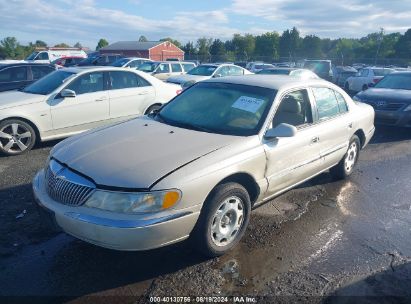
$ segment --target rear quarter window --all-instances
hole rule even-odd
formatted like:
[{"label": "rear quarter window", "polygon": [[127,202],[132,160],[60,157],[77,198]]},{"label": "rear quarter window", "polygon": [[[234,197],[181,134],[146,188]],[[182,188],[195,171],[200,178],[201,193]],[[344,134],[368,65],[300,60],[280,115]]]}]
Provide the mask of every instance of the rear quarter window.
[{"label": "rear quarter window", "polygon": [[324,120],[330,118],[339,114],[340,113],[339,109],[339,105],[334,91],[328,88],[312,88],[312,89],[316,102],[318,114],[320,120]]}]

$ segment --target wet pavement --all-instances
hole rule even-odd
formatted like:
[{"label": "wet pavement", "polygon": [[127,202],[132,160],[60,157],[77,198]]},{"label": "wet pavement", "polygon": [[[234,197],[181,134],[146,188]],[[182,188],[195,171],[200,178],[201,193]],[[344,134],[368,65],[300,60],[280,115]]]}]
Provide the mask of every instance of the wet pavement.
[{"label": "wet pavement", "polygon": [[[0,158],[0,231],[3,235],[0,239],[0,296],[57,296],[61,298],[46,298],[58,302],[87,303],[90,299],[102,302],[135,303],[138,298],[142,303],[152,296],[261,295],[260,302],[293,302],[300,301],[340,303],[364,302],[405,303],[411,300],[411,130],[384,128],[378,128],[372,143],[363,151],[354,174],[348,180],[335,182],[325,173],[253,211],[249,227],[240,245],[223,257],[207,260],[195,253],[186,242],[147,252],[120,252],[104,249],[82,242],[62,233],[54,234],[43,229],[33,206],[29,183],[35,171],[42,166],[52,145],[44,145],[25,155],[12,158]],[[22,218],[15,219],[23,210],[27,211]]]}]

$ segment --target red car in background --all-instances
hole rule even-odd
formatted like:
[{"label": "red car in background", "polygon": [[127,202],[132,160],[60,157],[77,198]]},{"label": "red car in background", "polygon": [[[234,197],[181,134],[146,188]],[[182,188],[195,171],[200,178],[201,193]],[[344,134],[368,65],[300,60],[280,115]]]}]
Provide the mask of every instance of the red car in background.
[{"label": "red car in background", "polygon": [[82,57],[76,57],[72,56],[74,57],[62,57],[57,59],[52,62],[52,64],[54,64],[61,68],[62,67],[69,67],[77,65],[80,62],[86,58]]}]

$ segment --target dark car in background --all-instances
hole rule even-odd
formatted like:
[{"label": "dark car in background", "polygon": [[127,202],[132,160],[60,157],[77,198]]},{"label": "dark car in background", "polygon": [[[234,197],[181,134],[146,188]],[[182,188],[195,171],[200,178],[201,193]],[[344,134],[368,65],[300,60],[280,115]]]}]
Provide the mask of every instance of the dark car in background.
[{"label": "dark car in background", "polygon": [[304,69],[307,69],[312,71],[321,78],[325,80],[330,81],[332,82],[333,76],[332,65],[331,60],[305,60],[303,66]]},{"label": "dark car in background", "polygon": [[292,68],[281,67],[277,67],[275,68],[265,69],[258,72],[255,74],[274,75],[287,75],[300,78],[303,79],[317,79],[319,78],[316,74],[311,71],[306,69]]},{"label": "dark car in background", "polygon": [[375,86],[364,91],[359,92],[353,99],[360,102],[366,103],[374,107],[375,113],[375,123],[394,126],[411,127],[411,71],[407,72],[395,72],[387,75],[378,82]]},{"label": "dark car in background", "polygon": [[333,70],[333,82],[339,86],[342,87],[344,87],[344,85],[349,77],[355,76],[358,72],[358,70],[350,66],[335,66]]},{"label": "dark car in background", "polygon": [[126,57],[120,54],[100,54],[100,55],[93,57],[89,57],[78,63],[78,66],[109,66],[113,64],[116,61],[120,59]]},{"label": "dark car in background", "polygon": [[60,67],[69,67],[74,66],[78,64],[86,58],[83,57],[64,57],[56,59],[52,62],[51,63],[56,65]]},{"label": "dark car in background", "polygon": [[16,90],[24,87],[39,79],[48,74],[56,70],[56,66],[51,64],[45,64],[35,63],[31,64],[22,62],[23,63],[16,63],[0,64],[0,92],[5,91],[12,90]]}]

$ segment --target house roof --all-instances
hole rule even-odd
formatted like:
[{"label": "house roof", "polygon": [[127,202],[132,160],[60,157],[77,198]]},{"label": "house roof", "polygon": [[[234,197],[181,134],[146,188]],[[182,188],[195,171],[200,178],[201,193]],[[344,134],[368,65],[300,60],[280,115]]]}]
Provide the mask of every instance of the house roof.
[{"label": "house roof", "polygon": [[166,41],[149,41],[145,42],[133,41],[119,41],[102,48],[101,49],[101,50],[108,51],[125,50],[123,51],[132,50],[140,51],[144,50],[148,50],[152,48],[165,42]]}]

